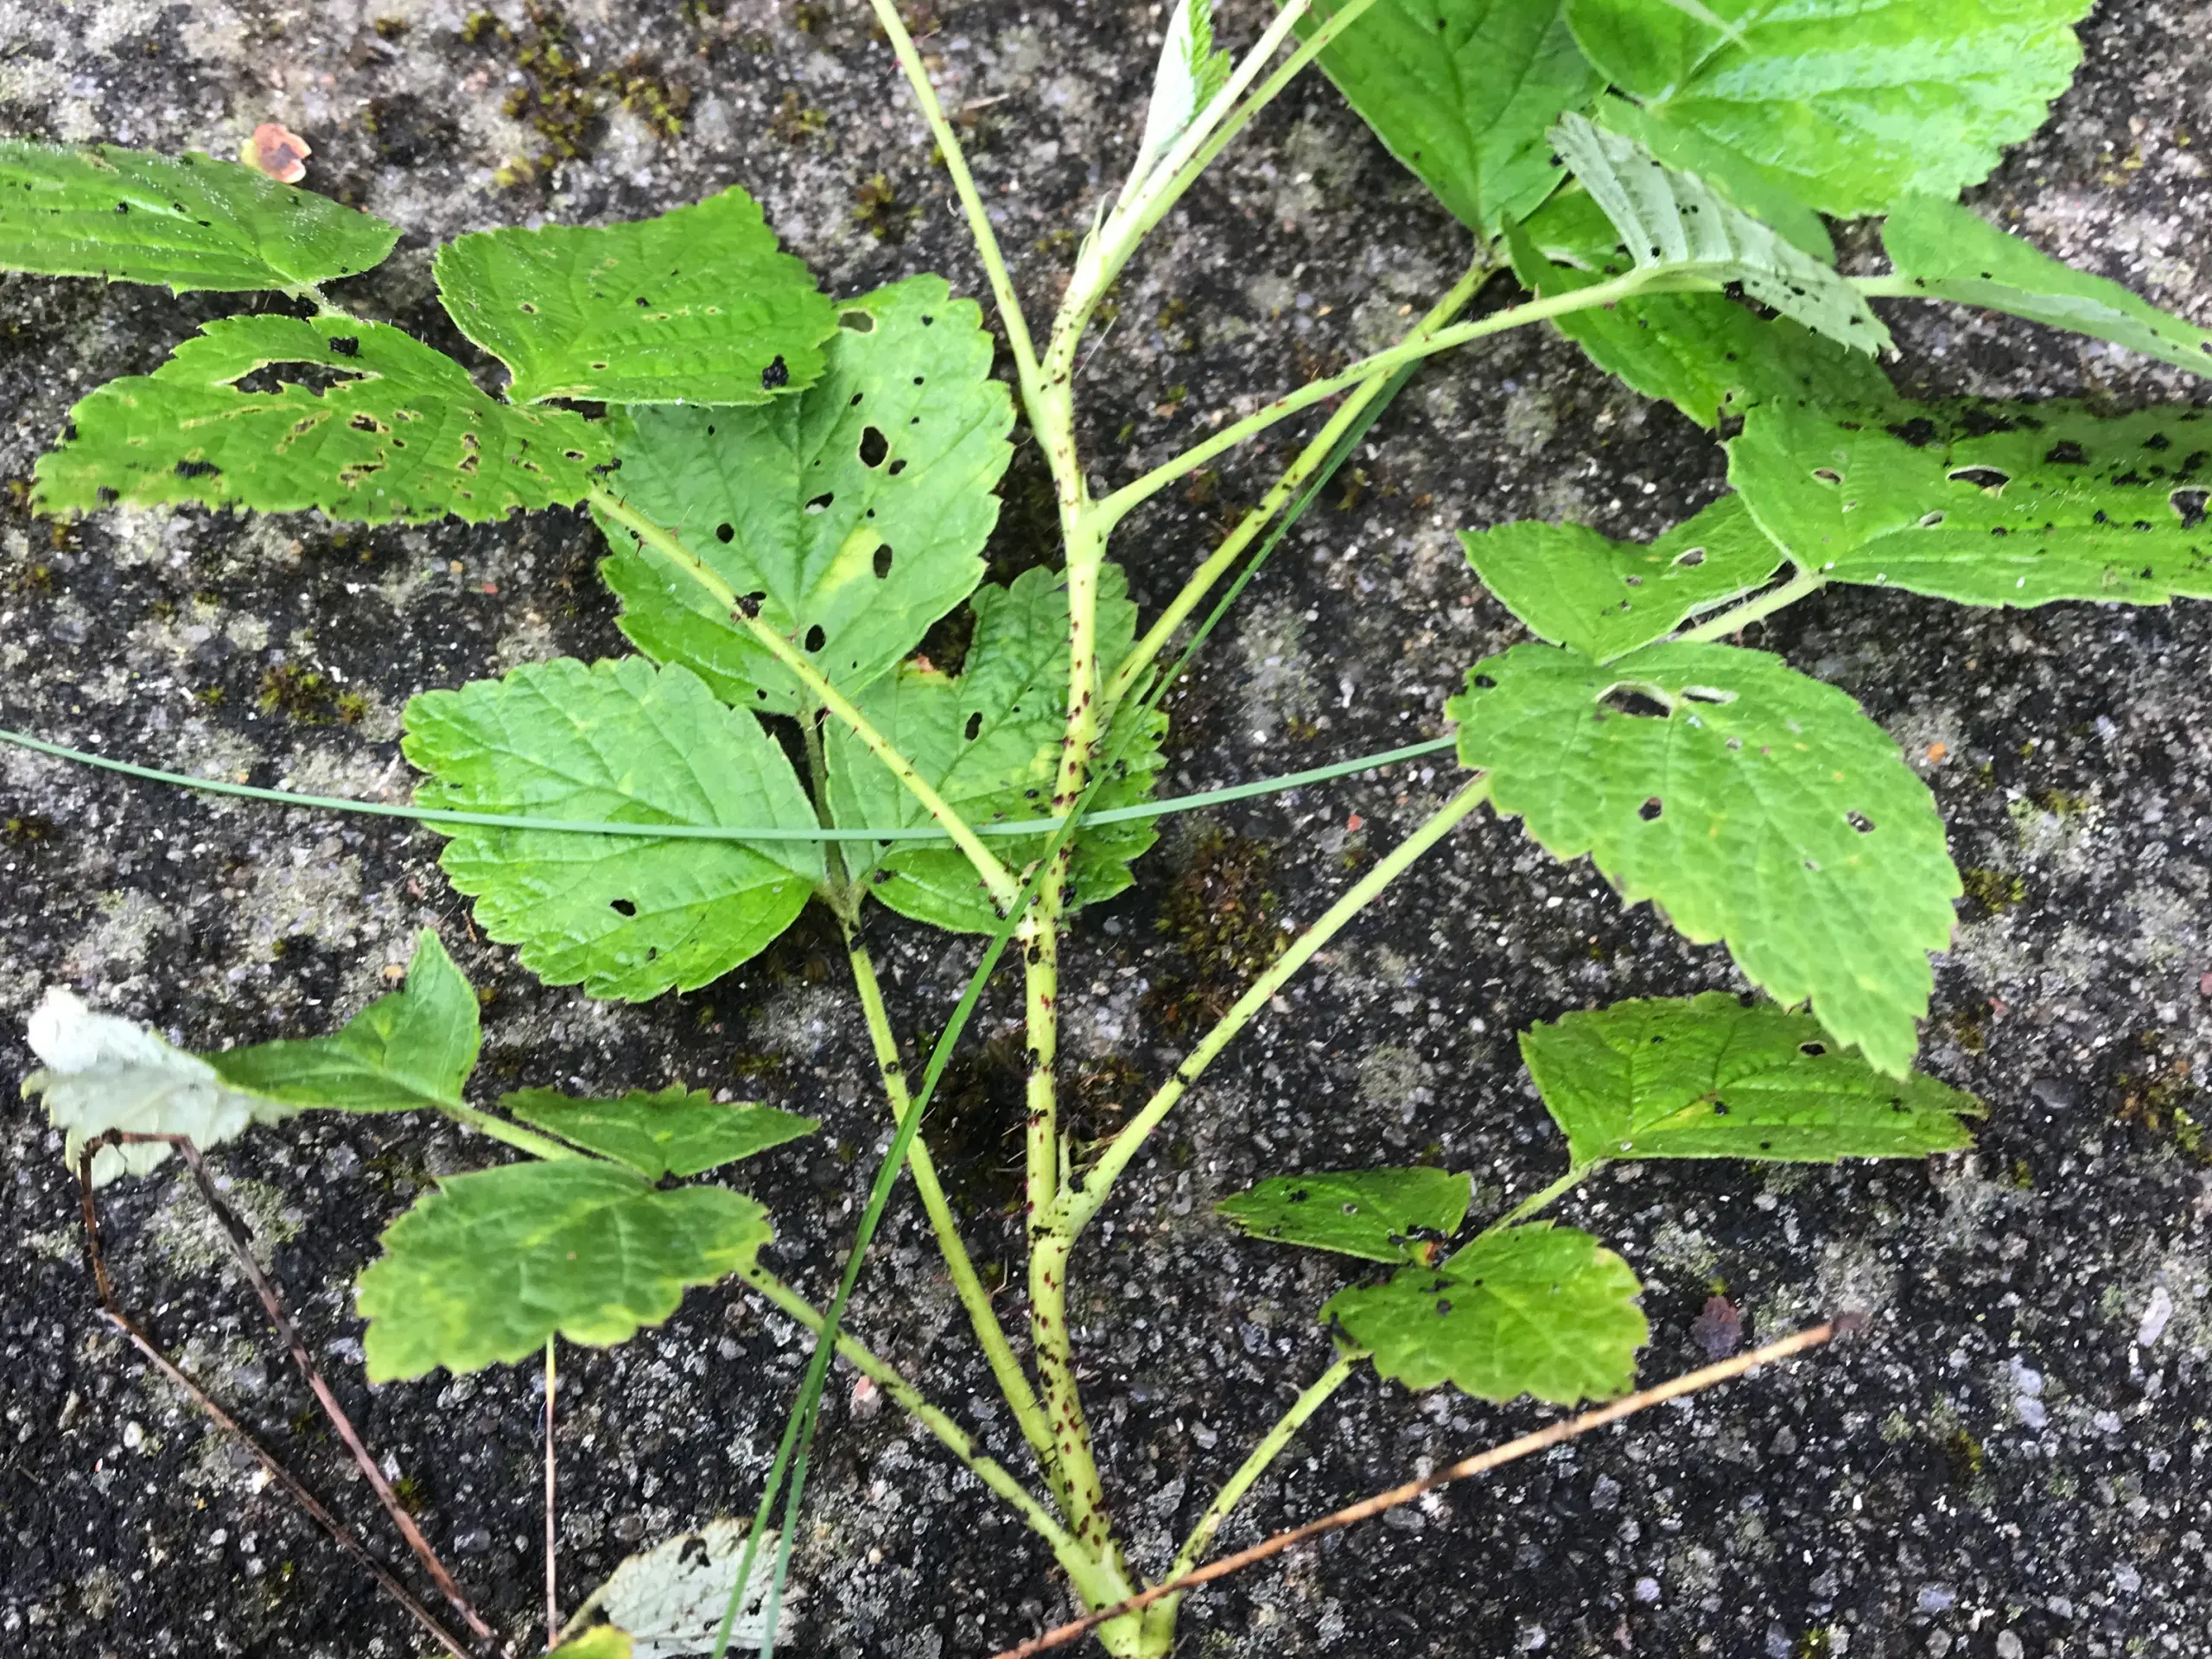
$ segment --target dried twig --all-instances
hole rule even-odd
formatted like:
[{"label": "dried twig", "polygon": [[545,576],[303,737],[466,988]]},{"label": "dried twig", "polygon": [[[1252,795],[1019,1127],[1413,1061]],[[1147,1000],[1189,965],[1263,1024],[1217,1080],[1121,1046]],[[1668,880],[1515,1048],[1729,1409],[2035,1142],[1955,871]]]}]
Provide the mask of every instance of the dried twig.
[{"label": "dried twig", "polygon": [[1230,1574],[1309,1540],[1395,1508],[1444,1484],[1484,1472],[1618,1421],[1669,1400],[1698,1393],[1755,1368],[1821,1344],[1857,1325],[1859,1317],[1847,1314],[1721,1363],[1707,1367],[1474,1455],[1425,1478],[1409,1482],[1269,1538],[1261,1543],[1058,1627],[995,1656],[993,1659],[1026,1659],[1082,1637],[1100,1624],[1141,1610],[1165,1598]]},{"label": "dried twig", "polygon": [[385,1564],[371,1553],[359,1538],[334,1516],[289,1469],[209,1396],[195,1381],[167,1357],[147,1332],[119,1310],[100,1246],[97,1212],[90,1174],[96,1142],[82,1153],[77,1171],[88,1257],[102,1318],[128,1338],[156,1369],[183,1392],[212,1422],[238,1440],[308,1516],[323,1528],[337,1543],[369,1571],[378,1582],[454,1659],[474,1659],[468,1649],[447,1630]]}]

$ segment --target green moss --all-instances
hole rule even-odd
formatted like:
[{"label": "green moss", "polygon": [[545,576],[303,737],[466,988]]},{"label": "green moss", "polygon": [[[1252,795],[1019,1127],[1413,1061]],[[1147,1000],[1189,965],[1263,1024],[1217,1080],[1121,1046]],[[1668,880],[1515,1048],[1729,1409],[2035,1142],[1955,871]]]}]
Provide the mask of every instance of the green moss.
[{"label": "green moss", "polygon": [[776,137],[786,143],[798,144],[821,133],[826,126],[826,115],[823,110],[804,105],[796,90],[786,92],[776,112],[771,117],[770,128]]},{"label": "green moss", "polygon": [[1999,914],[2024,901],[2025,894],[2024,880],[2018,874],[1984,867],[1974,867],[1961,872],[1961,883],[1967,897],[1990,915]]},{"label": "green moss", "polygon": [[1147,1007],[1172,1033],[1180,1033],[1211,1024],[1226,1012],[1247,983],[1272,963],[1288,942],[1291,931],[1279,919],[1281,902],[1271,887],[1279,857],[1277,847],[1206,823],[1194,831],[1188,862],[1163,899],[1155,926],[1178,950],[1186,966],[1161,972],[1145,997]]},{"label": "green moss", "polygon": [[264,714],[281,714],[302,724],[327,724],[337,715],[334,690],[324,674],[282,661],[263,672],[257,692],[257,705]]},{"label": "green moss", "polygon": [[664,142],[678,137],[691,97],[689,87],[664,77],[651,60],[635,54],[618,67],[589,73],[571,39],[569,21],[559,7],[547,3],[530,5],[521,30],[511,29],[489,12],[473,13],[460,31],[463,44],[512,51],[511,63],[523,79],[510,89],[502,104],[503,113],[531,128],[541,142],[536,155],[510,157],[494,174],[500,188],[515,188],[542,181],[565,162],[588,156],[604,136],[606,113],[617,105],[634,115]]},{"label": "green moss", "polygon": [[894,245],[902,241],[913,222],[920,217],[920,208],[905,201],[883,173],[879,173],[860,185],[855,194],[854,219],[856,225],[880,242]]}]

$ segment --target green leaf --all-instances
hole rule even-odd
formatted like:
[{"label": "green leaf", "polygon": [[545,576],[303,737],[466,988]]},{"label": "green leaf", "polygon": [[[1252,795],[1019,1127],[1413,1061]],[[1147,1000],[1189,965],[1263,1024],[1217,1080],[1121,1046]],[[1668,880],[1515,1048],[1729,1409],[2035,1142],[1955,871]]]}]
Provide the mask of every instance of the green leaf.
[{"label": "green leaf", "polygon": [[[518,668],[502,679],[419,694],[406,705],[404,753],[432,778],[416,791],[418,806],[575,820],[801,829],[819,823],[783,752],[751,715],[722,708],[694,674],[628,658],[591,665],[565,658]],[[711,842],[431,825],[451,837],[440,861],[456,888],[478,899],[477,921],[494,940],[519,945],[522,963],[549,984],[582,983],[588,995],[636,1001],[706,984],[761,950],[796,918],[824,872],[819,843]]]},{"label": "green leaf", "polygon": [[1843,691],[1797,673],[1771,655],[1707,643],[1655,644],[1604,667],[1572,651],[1525,644],[1478,665],[1446,712],[1459,722],[1461,762],[1489,772],[1496,810],[1524,819],[1529,833],[1560,860],[1589,855],[1629,905],[1652,899],[1681,934],[1698,944],[1724,939],[1743,973],[1787,1005],[1807,1001],[1827,1030],[1894,1077],[1908,1073],[1933,982],[1926,953],[1948,945],[1960,886],[1932,798],[1890,739]]},{"label": "green leaf", "polygon": [[[979,826],[1050,816],[1065,728],[1069,666],[1067,594],[1061,573],[1040,567],[1024,572],[1007,588],[986,585],[974,596],[975,632],[959,677],[908,663],[856,699],[862,713],[968,823]],[[957,931],[993,932],[1000,919],[968,859],[953,848],[907,843],[847,843],[844,855],[853,879],[899,913]],[[836,823],[856,826],[919,826],[930,821],[909,791],[840,724],[825,728],[830,801]],[[1157,840],[1151,821],[1137,820],[1079,830],[1072,841],[1071,904],[1100,903],[1130,885],[1128,864]],[[1167,720],[1156,713],[1128,741],[1114,775],[1093,797],[1093,810],[1134,804],[1150,798]],[[1100,570],[1096,637],[1101,679],[1110,675],[1133,644],[1136,617],[1121,568],[1109,563]],[[991,838],[991,849],[1014,869],[1040,854],[1049,832]]]},{"label": "green leaf", "polygon": [[[608,1649],[609,1659],[677,1659],[710,1652],[746,1554],[746,1522],[717,1518],[697,1532],[677,1535],[623,1560],[594,1598],[611,1623],[601,1630],[619,1630],[626,1638],[620,1649]],[[730,1632],[729,1652],[756,1652],[766,1632],[765,1603],[776,1574],[778,1532],[764,1531]],[[787,1636],[789,1604],[796,1596],[786,1596],[778,1636]]]},{"label": "green leaf", "polygon": [[[86,1142],[111,1131],[184,1135],[203,1149],[235,1139],[250,1123],[277,1122],[290,1115],[290,1109],[233,1088],[204,1059],[175,1047],[150,1028],[120,1017],[94,1012],[72,991],[52,986],[26,1022],[27,1042],[43,1065],[22,1082],[23,1097],[42,1101],[51,1126],[64,1132],[64,1156],[73,1176]],[[166,1145],[140,1144],[103,1147],[93,1158],[91,1179],[97,1187],[124,1174],[144,1174],[168,1157]]]},{"label": "green leaf", "polygon": [[627,1633],[611,1624],[601,1624],[591,1627],[553,1649],[550,1659],[636,1659],[632,1641]]},{"label": "green leaf", "polygon": [[[1570,313],[1553,320],[1560,331],[1580,343],[1595,363],[1644,396],[1668,400],[1708,429],[1746,403],[1782,396],[1808,397],[1833,403],[1859,404],[1891,397],[1889,381],[1871,357],[1824,338],[1786,317],[1764,319],[1723,294],[1685,293],[1634,297],[1608,308]],[[1601,208],[1586,193],[1568,190],[1548,203],[1525,226],[1510,229],[1509,243],[1517,278],[1544,297],[1591,285],[1632,268],[1626,250]]]},{"label": "green leaf", "polygon": [[1845,1157],[1917,1157],[1971,1145],[1964,1118],[1982,1115],[1975,1097],[1916,1071],[1900,1082],[1877,1073],[1854,1055],[1833,1050],[1817,1021],[1764,1003],[1746,1007],[1734,996],[1711,991],[1689,999],[1638,999],[1569,1016],[1522,1033],[1520,1050],[1552,1116],[1567,1135],[1576,1165],[1609,1159],[1713,1158],[1834,1163]]},{"label": "green leaf", "polygon": [[2002,150],[2041,126],[2048,104],[2067,87],[2081,55],[2072,25],[2089,10],[2089,0],[1923,0],[1906,5],[1830,0],[1567,0],[1567,14],[1580,45],[1616,86],[1637,99],[1652,117],[1736,151],[1790,183],[1808,205],[1839,218],[1882,212],[1909,191],[1951,197],[1990,173]]},{"label": "green leaf", "polygon": [[[582,499],[607,451],[598,429],[571,413],[518,410],[485,397],[459,365],[391,326],[327,315],[308,321],[265,314],[213,321],[152,374],[111,380],[73,406],[68,441],[38,461],[34,501],[46,511],[88,510],[120,500],[145,505],[192,501],[273,512],[318,508],[334,518],[374,523],[454,516],[475,522]],[[277,384],[256,391],[241,384],[249,377]]]},{"label": "green leaf", "polygon": [[1607,94],[1596,100],[1592,115],[1602,125],[1637,143],[1667,167],[1698,176],[1740,211],[1770,226],[1805,253],[1828,266],[1835,263],[1834,242],[1821,215],[1796,195],[1790,181],[1763,168],[1746,156],[1694,130],[1656,120],[1636,104]]},{"label": "green leaf", "polygon": [[1664,637],[1690,617],[1736,599],[1762,585],[1783,563],[1783,554],[1747,512],[1739,495],[1726,495],[1649,544],[1616,542],[1581,525],[1522,521],[1460,535],[1470,563],[1488,588],[1535,633],[1604,663]]},{"label": "green leaf", "polygon": [[2103,416],[2076,403],[2011,404],[1969,401],[1844,411],[1792,401],[1758,405],[1730,447],[1730,476],[1764,527],[1802,564],[1838,582],[1891,587],[1971,604],[2032,607],[2065,599],[2161,604],[2172,596],[2212,597],[2212,537],[2202,518],[2212,474],[2212,412],[2184,405]]},{"label": "green leaf", "polygon": [[1371,1351],[1377,1373],[1418,1390],[1448,1382],[1466,1394],[1500,1402],[1527,1394],[1561,1406],[1621,1395],[1633,1385],[1636,1351],[1649,1340],[1649,1327],[1637,1300],[1642,1289],[1627,1263],[1579,1230],[1541,1223],[1484,1235],[1438,1268],[1407,1267],[1383,1285],[1341,1291],[1323,1307],[1322,1317],[1340,1328],[1344,1340]]},{"label": "green leaf", "polygon": [[1889,332],[1856,289],[1821,261],[1736,207],[1700,177],[1662,164],[1633,138],[1597,126],[1579,114],[1563,115],[1550,136],[1562,158],[1612,223],[1637,268],[1665,268],[1717,288],[1739,283],[1750,296],[1841,345],[1871,353],[1891,346]]},{"label": "green leaf", "polygon": [[1121,198],[1126,202],[1146,181],[1155,167],[1227,83],[1233,66],[1230,53],[1215,49],[1212,29],[1212,0],[1173,0],[1140,149]]},{"label": "green leaf", "polygon": [[457,1374],[537,1355],[555,1333],[586,1346],[612,1346],[672,1314],[686,1287],[712,1282],[748,1264],[773,1234],[764,1209],[751,1198],[712,1185],[662,1190],[633,1171],[590,1159],[524,1162],[446,1179],[384,1232],[382,1254],[360,1277],[357,1306],[369,1323],[365,1339],[367,1374],[372,1383],[415,1377],[441,1365]]},{"label": "green leaf", "polygon": [[207,1055],[207,1061],[231,1086],[299,1109],[322,1108],[365,1113],[455,1106],[479,1055],[480,1031],[478,998],[431,928],[421,930],[403,990],[376,999],[334,1035],[317,1039],[277,1040]]},{"label": "green leaf", "polygon": [[0,140],[0,269],[169,285],[173,291],[296,289],[362,272],[383,262],[399,236],[397,228],[316,194],[282,184],[248,167],[194,152],[175,159],[110,146],[70,150],[18,140]]},{"label": "green leaf", "polygon": [[1482,235],[1495,234],[1503,218],[1524,216],[1549,194],[1562,175],[1546,133],[1562,111],[1581,106],[1601,83],[1567,29],[1560,0],[1378,0],[1320,56],[1322,68],[1395,157],[1422,181],[1462,222]]},{"label": "green leaf", "polygon": [[708,1092],[672,1085],[656,1092],[632,1090],[616,1099],[578,1099],[549,1089],[527,1090],[503,1096],[500,1105],[511,1115],[585,1149],[618,1160],[652,1179],[671,1174],[688,1178],[814,1132],[819,1122],[756,1103],[717,1103]]},{"label": "green leaf", "polygon": [[2072,269],[1989,223],[1962,206],[1927,196],[1910,196],[1897,205],[1882,227],[1885,245],[1899,274],[1910,278],[1918,290],[1936,297],[1993,309],[2117,343],[2133,351],[2202,375],[2212,376],[2212,333],[2151,305],[2119,283]]},{"label": "green leaf", "polygon": [[[620,486],[629,505],[671,528],[740,593],[759,594],[761,617],[799,643],[833,683],[849,695],[878,678],[918,645],[930,626],[975,588],[999,505],[993,492],[1011,456],[1012,404],[1006,386],[989,378],[994,348],[974,302],[954,300],[941,278],[919,276],[849,302],[822,379],[809,391],[761,410],[632,410],[619,425]],[[726,701],[770,712],[800,713],[806,701],[790,673],[697,587],[602,522],[616,550],[601,569],[623,604],[622,630],[649,656],[696,671]]]},{"label": "green leaf", "polygon": [[1433,1236],[1447,1237],[1463,1223],[1471,1194],[1471,1177],[1434,1168],[1414,1167],[1274,1177],[1215,1205],[1217,1212],[1243,1232],[1255,1236],[1386,1262],[1431,1262],[1436,1252]]},{"label": "green leaf", "polygon": [[814,382],[823,370],[823,343],[836,330],[836,312],[799,259],[782,252],[756,201],[734,186],[704,200],[648,219],[595,227],[506,228],[464,235],[441,247],[434,261],[441,302],[464,334],[508,365],[512,401],[531,404],[554,397],[624,404],[757,404]]}]

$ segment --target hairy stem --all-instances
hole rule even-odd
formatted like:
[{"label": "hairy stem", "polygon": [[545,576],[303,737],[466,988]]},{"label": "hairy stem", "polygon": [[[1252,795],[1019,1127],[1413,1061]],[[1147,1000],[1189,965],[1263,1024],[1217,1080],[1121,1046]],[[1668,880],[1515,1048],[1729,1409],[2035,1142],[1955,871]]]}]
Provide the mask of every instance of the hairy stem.
[{"label": "hairy stem", "polygon": [[1217,1494],[1182,1546],[1166,1573],[1169,1579],[1183,1575],[1205,1558],[1219,1528],[1257,1479],[1287,1446],[1307,1421],[1348,1380],[1364,1354],[1341,1357],[1298,1396]]},{"label": "hairy stem", "polygon": [[1800,568],[1790,579],[1676,635],[1683,641],[1705,642],[1722,639],[1824,588],[1827,579],[1823,573]]}]

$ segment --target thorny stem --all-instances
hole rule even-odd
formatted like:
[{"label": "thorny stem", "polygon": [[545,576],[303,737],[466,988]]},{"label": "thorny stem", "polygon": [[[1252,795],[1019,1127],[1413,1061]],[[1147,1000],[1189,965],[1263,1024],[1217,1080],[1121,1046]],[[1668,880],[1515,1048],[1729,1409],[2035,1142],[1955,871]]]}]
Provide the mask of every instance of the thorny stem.
[{"label": "thorny stem", "polygon": [[973,864],[1002,914],[1019,899],[1020,886],[962,818],[903,755],[827,680],[801,651],[746,605],[729,585],[677,537],[603,487],[594,486],[588,499],[593,506],[625,528],[642,545],[652,548],[708,593],[737,625],[762,644],[795,677],[815,702],[849,728],[944,830]]},{"label": "thorny stem", "polygon": [[1790,579],[1675,636],[1681,641],[1706,642],[1725,638],[1813,594],[1826,585],[1826,574],[1801,567]]}]

